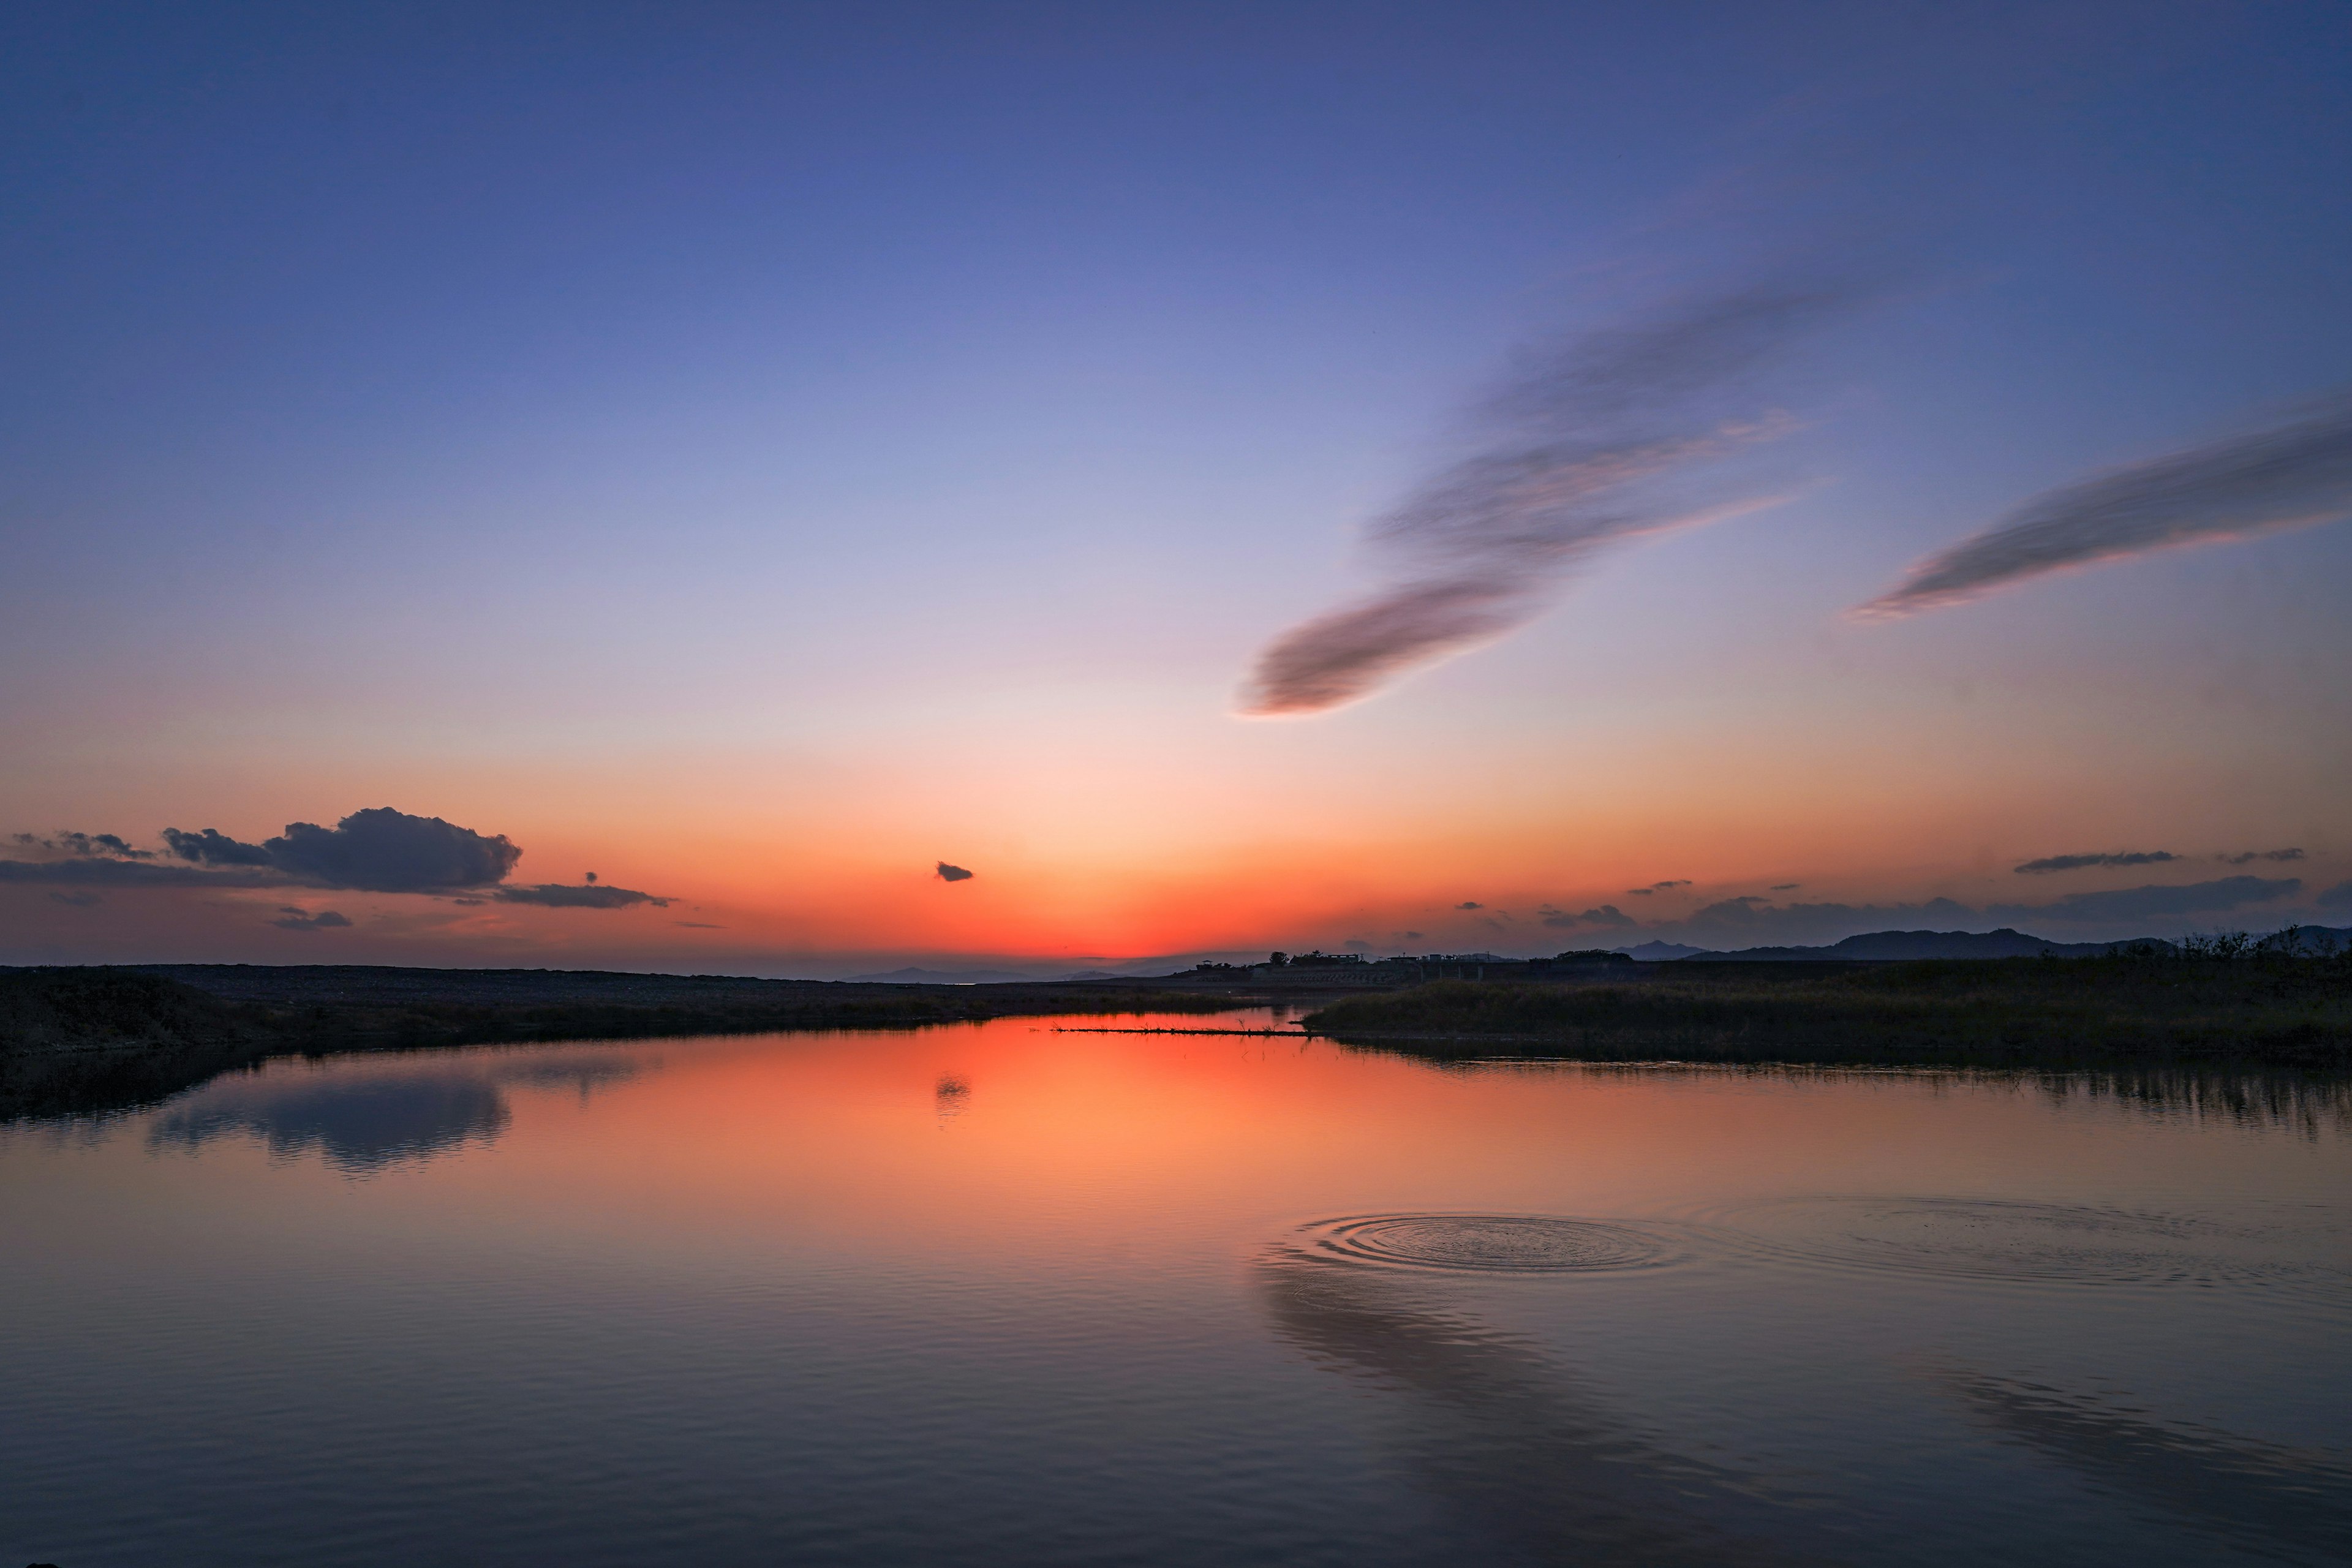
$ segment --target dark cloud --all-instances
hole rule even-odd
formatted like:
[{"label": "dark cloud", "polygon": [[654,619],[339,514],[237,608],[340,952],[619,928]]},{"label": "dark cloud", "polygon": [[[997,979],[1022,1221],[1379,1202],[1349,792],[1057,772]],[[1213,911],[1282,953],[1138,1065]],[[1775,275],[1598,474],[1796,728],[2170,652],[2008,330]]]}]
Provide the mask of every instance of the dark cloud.
[{"label": "dark cloud", "polygon": [[293,931],[314,931],[330,929],[349,928],[352,922],[341,913],[333,910],[322,910],[314,915],[298,907],[281,907],[279,918],[269,922],[272,926]]},{"label": "dark cloud", "polygon": [[489,898],[497,901],[554,908],[607,910],[643,904],[667,909],[671,900],[607,884],[541,884],[534,886],[503,887],[490,891]]},{"label": "dark cloud", "polygon": [[1483,904],[1471,900],[1465,900],[1453,907],[1458,910],[1476,910],[1484,908]]},{"label": "dark cloud", "polygon": [[517,863],[522,851],[504,836],[486,836],[435,817],[417,816],[380,806],[345,816],[332,829],[304,822],[289,823],[283,835],[260,845],[243,843],[210,828],[192,833],[166,827],[163,837],[178,858],[209,866],[271,867],[294,879],[323,887],[387,892],[408,892],[482,887],[500,881]]},{"label": "dark cloud", "polygon": [[1254,715],[1314,714],[1368,695],[1392,676],[1512,631],[1544,610],[1565,578],[1615,542],[1770,505],[1778,497],[1757,487],[1694,480],[1714,463],[1794,427],[1754,390],[1753,377],[1796,342],[1859,297],[1851,288],[1759,288],[1705,301],[1643,324],[1594,331],[1527,355],[1475,416],[1475,450],[1431,479],[1369,531],[1392,584],[1362,603],[1312,619],[1280,637],[1260,655],[1243,708]]},{"label": "dark cloud", "polygon": [[1771,885],[1770,890],[1774,892],[1794,890],[1801,887],[1801,883],[1793,883]]},{"label": "dark cloud", "polygon": [[1655,889],[1649,888],[1636,888],[1624,890],[1628,896],[1654,896]]},{"label": "dark cloud", "polygon": [[2276,862],[2300,861],[2305,858],[2305,852],[2297,847],[2266,851],[2252,851],[2217,855],[2216,858],[2225,864],[2242,866],[2259,860]]},{"label": "dark cloud", "polygon": [[46,895],[49,900],[63,905],[75,908],[92,908],[101,905],[104,901],[102,896],[92,892],[82,892],[69,893],[52,891]]},{"label": "dark cloud", "polygon": [[937,862],[935,874],[938,879],[949,882],[955,882],[971,879],[976,875],[971,870],[943,861]]},{"label": "dark cloud", "polygon": [[2326,909],[2352,909],[2352,881],[2346,881],[2330,888],[2318,895],[2315,901],[2319,907]]},{"label": "dark cloud", "polygon": [[2342,518],[2352,511],[2352,396],[2336,396],[2291,423],[2126,467],[2037,497],[1985,531],[1916,567],[1905,584],[1858,609],[1866,617],[1891,617],[1970,599],[2000,586],[2056,571],[2177,545],[2234,539]]},{"label": "dark cloud", "polygon": [[266,844],[273,863],[297,877],[326,886],[391,892],[481,887],[502,880],[520,858],[521,850],[504,836],[485,836],[437,818],[411,816],[390,808],[372,808],[347,815],[331,830],[309,823],[289,823],[283,836]]},{"label": "dark cloud", "polygon": [[1579,927],[1622,929],[1634,926],[1637,922],[1613,905],[1604,905],[1573,913],[1546,905],[1539,910],[1543,926],[1562,929]]},{"label": "dark cloud", "polygon": [[2088,868],[2127,867],[2170,862],[2180,858],[2169,852],[2149,852],[2088,853],[2060,855],[2033,859],[2012,868],[2014,874],[2049,874]]},{"label": "dark cloud", "polygon": [[1689,879],[1667,879],[1655,882],[1652,886],[1654,889],[1663,890],[1693,885]]},{"label": "dark cloud", "polygon": [[270,851],[263,846],[242,843],[210,827],[192,833],[168,827],[162,834],[171,852],[183,860],[215,866],[265,866],[272,864]]},{"label": "dark cloud", "polygon": [[455,899],[460,905],[478,906],[488,900],[554,908],[614,909],[646,903],[667,908],[668,899],[600,883],[591,872],[581,886],[499,887],[520,859],[522,850],[505,836],[478,833],[446,821],[380,806],[350,814],[331,828],[298,821],[262,844],[245,843],[211,827],[189,832],[167,826],[162,835],[176,864],[163,863],[112,835],[14,835],[14,843],[44,853],[44,859],[0,859],[0,881],[128,887],[204,887],[220,889],[302,886],[381,892],[487,895]]},{"label": "dark cloud", "polygon": [[1400,940],[1408,941],[1419,941],[1423,939],[1423,933],[1418,931],[1405,931],[1395,933]]},{"label": "dark cloud", "polygon": [[2140,920],[2229,911],[2252,904],[2268,902],[2298,891],[2303,885],[2299,879],[2266,879],[2241,876],[2199,883],[2180,885],[2150,885],[2131,889],[2071,894],[2053,903],[2042,905],[1993,905],[1983,911],[1987,917],[2005,921],[2040,919],[2069,921]]},{"label": "dark cloud", "polygon": [[728,929],[721,925],[707,922],[681,921],[673,922],[677,926],[689,929]]}]

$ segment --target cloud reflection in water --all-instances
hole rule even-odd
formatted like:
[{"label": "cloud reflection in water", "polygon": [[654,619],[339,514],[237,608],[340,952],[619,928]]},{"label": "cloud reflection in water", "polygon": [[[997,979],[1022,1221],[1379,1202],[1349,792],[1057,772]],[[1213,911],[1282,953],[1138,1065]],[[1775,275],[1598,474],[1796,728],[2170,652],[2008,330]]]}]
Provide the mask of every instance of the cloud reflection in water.
[{"label": "cloud reflection in water", "polygon": [[632,1077],[645,1065],[633,1058],[566,1056],[562,1058],[403,1064],[396,1070],[353,1072],[346,1062],[299,1079],[270,1072],[217,1081],[194,1092],[158,1117],[147,1134],[150,1147],[179,1146],[193,1151],[215,1141],[243,1136],[258,1138],[275,1159],[292,1159],[315,1150],[328,1165],[350,1176],[369,1175],[403,1163],[426,1161],[474,1144],[488,1144],[506,1131],[511,1119],[504,1087],[576,1085],[583,1100],[595,1089]]}]

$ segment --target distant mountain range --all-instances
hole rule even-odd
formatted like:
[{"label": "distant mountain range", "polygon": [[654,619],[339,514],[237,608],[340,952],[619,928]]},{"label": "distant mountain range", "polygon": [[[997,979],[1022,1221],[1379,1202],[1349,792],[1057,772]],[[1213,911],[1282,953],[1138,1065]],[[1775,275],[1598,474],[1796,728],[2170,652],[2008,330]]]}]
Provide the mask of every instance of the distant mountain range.
[{"label": "distant mountain range", "polygon": [[1610,951],[1621,952],[1640,962],[1664,962],[1707,953],[1707,950],[1684,944],[1659,941],[1652,941],[1637,945],[1618,947]]},{"label": "distant mountain range", "polygon": [[[1988,932],[1893,931],[1859,934],[1827,946],[1769,946],[1731,951],[1712,951],[1684,948],[1665,952],[1678,944],[1654,942],[1622,950],[1637,958],[1654,962],[1668,959],[1693,962],[1727,961],[1888,960],[1940,958],[1995,958],[2035,956],[2045,952],[2066,957],[2099,955],[2142,942],[2171,946],[2167,939],[2146,938],[2100,942],[2061,942],[2035,937],[2008,927]],[[2305,939],[2333,938],[2338,945],[2352,944],[2352,929],[2305,928]]]}]

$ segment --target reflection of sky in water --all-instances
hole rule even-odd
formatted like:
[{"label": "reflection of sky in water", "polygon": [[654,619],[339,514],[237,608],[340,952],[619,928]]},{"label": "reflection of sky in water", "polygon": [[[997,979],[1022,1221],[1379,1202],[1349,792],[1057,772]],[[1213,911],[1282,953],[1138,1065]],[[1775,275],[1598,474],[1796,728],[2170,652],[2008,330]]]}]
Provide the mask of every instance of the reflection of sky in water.
[{"label": "reflection of sky in water", "polygon": [[366,1174],[405,1161],[419,1161],[499,1138],[512,1120],[504,1087],[575,1088],[583,1100],[597,1087],[628,1079],[641,1068],[637,1062],[618,1058],[519,1056],[485,1062],[469,1057],[456,1061],[426,1057],[372,1064],[369,1072],[312,1071],[292,1079],[267,1073],[220,1080],[184,1095],[155,1118],[147,1133],[152,1145],[194,1149],[211,1141],[241,1136],[258,1138],[275,1158],[291,1158],[315,1150],[329,1165],[347,1174]]},{"label": "reflection of sky in water", "polygon": [[508,1047],[279,1062],[103,1124],[0,1133],[0,1561],[223,1568],[257,1560],[378,1568],[443,1557],[616,1568],[644,1563],[1344,1565],[1739,1563],[2204,1564],[2341,1562],[2351,1500],[2352,1136],[2339,1084],[1533,1068],[1460,1072],[1289,1038],[1065,1032],[1078,1020],[1010,1020],[928,1030]]}]

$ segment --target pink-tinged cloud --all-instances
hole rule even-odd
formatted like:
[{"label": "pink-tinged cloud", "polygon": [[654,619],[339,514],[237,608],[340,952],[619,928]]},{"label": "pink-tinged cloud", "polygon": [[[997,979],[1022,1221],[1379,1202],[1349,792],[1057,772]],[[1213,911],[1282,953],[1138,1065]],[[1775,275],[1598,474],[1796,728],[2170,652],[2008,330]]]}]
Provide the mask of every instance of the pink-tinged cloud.
[{"label": "pink-tinged cloud", "polygon": [[2288,424],[2143,462],[2052,491],[2031,500],[1995,525],[1918,566],[1901,585],[1857,608],[1864,618],[1892,618],[1958,603],[2039,575],[2173,547],[2233,540],[2335,521],[2352,514],[2352,396],[2338,396]]},{"label": "pink-tinged cloud", "polygon": [[1765,405],[1749,382],[1762,366],[1856,296],[1850,289],[1751,291],[1707,301],[1668,318],[1586,334],[1529,360],[1479,410],[1481,449],[1446,468],[1371,530],[1369,542],[1388,564],[1391,585],[1358,605],[1309,620],[1277,639],[1259,657],[1242,705],[1253,716],[1316,714],[1369,695],[1402,672],[1505,636],[1541,614],[1567,578],[1604,548],[1644,535],[1736,515],[1785,499],[1704,478],[1709,465],[1794,428],[1794,421]]}]

